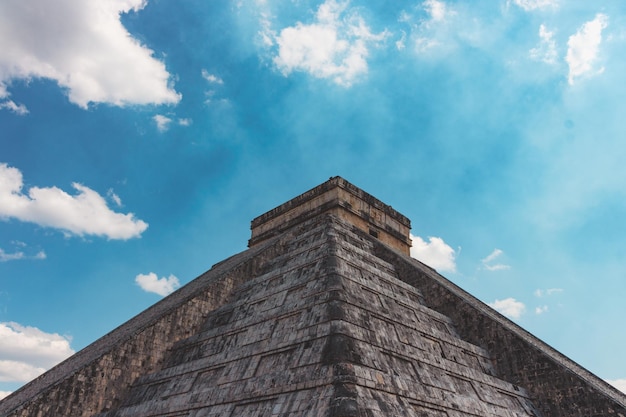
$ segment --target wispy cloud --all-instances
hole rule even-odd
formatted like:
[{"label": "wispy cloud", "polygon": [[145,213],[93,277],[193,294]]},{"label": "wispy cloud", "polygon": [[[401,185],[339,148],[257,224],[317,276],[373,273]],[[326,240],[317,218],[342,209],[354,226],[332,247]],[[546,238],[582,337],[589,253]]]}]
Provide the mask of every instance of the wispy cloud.
[{"label": "wispy cloud", "polygon": [[27,255],[22,251],[17,251],[10,253],[6,252],[4,249],[0,248],[0,262],[5,262],[17,260],[25,260],[29,259],[40,260],[46,259],[46,255],[44,251],[40,251],[33,255]]},{"label": "wispy cloud", "polygon": [[562,293],[564,290],[560,288],[551,288],[549,289],[536,289],[534,293],[535,296],[539,298],[547,296],[551,296],[555,294]]},{"label": "wispy cloud", "polygon": [[608,25],[608,16],[598,13],[594,19],[583,24],[579,30],[573,35],[569,37],[568,44],[568,49],[566,57],[566,61],[569,66],[569,73],[568,78],[569,84],[574,84],[575,79],[585,75],[590,75],[590,73],[601,73],[603,68],[596,69],[594,66],[598,58],[599,47],[602,41],[602,32]]},{"label": "wispy cloud", "polygon": [[47,333],[34,327],[25,326],[12,322],[1,322],[0,327],[0,382],[26,382],[38,376],[51,367],[73,354],[74,350],[70,346],[71,338],[54,333]]},{"label": "wispy cloud", "polygon": [[513,3],[520,7],[526,11],[531,11],[539,9],[554,8],[558,7],[559,0],[513,0]]},{"label": "wispy cloud", "polygon": [[213,84],[223,85],[224,84],[223,80],[219,77],[213,74],[209,73],[206,69],[202,69],[201,73],[203,78],[210,83]]},{"label": "wispy cloud", "polygon": [[513,298],[507,298],[502,300],[495,300],[494,302],[487,304],[491,307],[502,314],[508,317],[516,320],[520,318],[526,310],[526,306],[521,302]]},{"label": "wispy cloud", "polygon": [[5,262],[15,260],[24,259],[25,256],[23,252],[20,251],[12,253],[8,253],[4,251],[4,250],[0,248],[0,262]]},{"label": "wispy cloud", "polygon": [[[410,31],[408,37],[414,48],[414,51],[421,55],[428,54],[434,52],[440,53],[451,49],[456,42],[456,29],[454,26],[452,17],[457,16],[457,11],[453,10],[448,4],[443,1],[435,0],[426,0],[417,7],[417,12],[403,10],[400,14],[398,21],[410,25]],[[407,36],[403,31],[402,38],[399,44],[395,43],[398,49],[404,49]]]},{"label": "wispy cloud", "polygon": [[71,195],[56,187],[31,187],[25,195],[22,190],[23,186],[22,173],[17,169],[2,162],[0,166],[0,219],[14,218],[21,221],[34,223],[42,226],[55,228],[71,234],[80,236],[87,235],[105,236],[110,239],[120,239],[124,240],[140,236],[147,228],[148,224],[138,219],[132,213],[124,214],[115,212],[110,209],[102,196],[93,190],[78,183],[72,183],[73,188],[77,191],[77,195]]},{"label": "wispy cloud", "polygon": [[315,22],[308,24],[299,22],[294,26],[288,27],[281,30],[275,41],[278,46],[278,54],[274,57],[274,62],[278,69],[286,76],[295,71],[301,71],[306,72],[318,78],[331,79],[336,83],[345,86],[349,86],[369,71],[367,61],[370,46],[387,38],[387,32],[373,34],[362,17],[355,10],[348,10],[348,2],[337,2],[333,0],[326,0],[318,9],[315,15]]},{"label": "wispy cloud", "polygon": [[[144,0],[108,1],[102,2],[75,0],[52,2],[45,0],[34,0],[26,2],[16,1],[0,2],[0,66],[4,69],[0,76],[0,83],[7,83],[14,79],[47,78],[55,81],[68,92],[70,101],[84,108],[91,103],[108,103],[120,106],[128,104],[175,104],[182,98],[170,85],[170,76],[163,63],[154,57],[154,52],[133,38],[120,21],[121,14],[142,9],[148,2]],[[14,111],[24,111],[16,104]]]},{"label": "wispy cloud", "polygon": [[154,293],[163,296],[167,296],[181,286],[177,276],[171,275],[167,278],[163,277],[159,279],[156,273],[151,272],[147,274],[138,274],[135,279],[135,281],[144,291]]},{"label": "wispy cloud", "polygon": [[413,244],[410,250],[411,256],[416,259],[435,269],[440,272],[456,272],[456,256],[457,254],[454,249],[444,242],[443,238],[437,237],[428,237],[428,242],[418,236],[411,235],[411,237]]},{"label": "wispy cloud", "polygon": [[406,32],[402,31],[401,32],[401,38],[395,42],[396,47],[398,50],[402,50],[405,49],[406,45],[406,36],[407,38]]},{"label": "wispy cloud", "polygon": [[153,120],[156,124],[157,130],[162,133],[168,131],[172,123],[174,122],[180,126],[187,127],[192,124],[192,120],[188,118],[180,118],[175,120],[170,117],[159,114],[153,116]]},{"label": "wispy cloud", "polygon": [[224,85],[223,79],[213,74],[209,73],[206,69],[202,69],[202,76],[212,87],[205,92],[205,104],[208,104],[212,102],[217,93],[216,89]]},{"label": "wispy cloud", "polygon": [[510,265],[499,263],[494,263],[494,261],[500,257],[504,252],[500,249],[495,248],[488,256],[481,260],[483,267],[487,270],[491,271],[506,270],[510,269]]},{"label": "wispy cloud", "polygon": [[122,202],[120,197],[116,194],[112,188],[107,191],[107,196],[114,202],[116,206],[120,207],[122,206]]},{"label": "wispy cloud", "polygon": [[10,100],[6,100],[4,101],[0,101],[0,109],[6,109],[13,112],[14,113],[21,116],[28,114],[29,112],[25,105],[21,104],[16,104],[14,101]]},{"label": "wispy cloud", "polygon": [[[548,289],[536,289],[534,292],[534,296],[538,298],[545,298],[550,297],[554,295],[562,293],[564,290],[560,288],[550,288]],[[549,312],[549,306],[545,304],[535,307],[535,314],[540,315]]]},{"label": "wispy cloud", "polygon": [[558,55],[556,42],[554,39],[554,32],[548,30],[544,24],[540,24],[539,33],[540,42],[538,46],[530,50],[529,54],[532,59],[540,61],[552,65],[556,64],[558,59]]}]

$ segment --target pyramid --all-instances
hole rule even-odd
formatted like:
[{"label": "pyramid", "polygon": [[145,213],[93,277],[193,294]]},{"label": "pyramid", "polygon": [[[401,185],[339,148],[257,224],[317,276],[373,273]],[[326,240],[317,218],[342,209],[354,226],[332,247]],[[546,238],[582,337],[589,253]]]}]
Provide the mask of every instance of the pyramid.
[{"label": "pyramid", "polygon": [[410,256],[410,221],[400,213],[340,177],[335,177],[253,220],[249,249],[217,264],[196,279],[79,352],[0,402],[0,417],[92,416],[103,417],[204,417],[249,416],[373,417],[392,416],[426,417],[497,416],[516,417],[599,416],[626,417],[626,396]]}]

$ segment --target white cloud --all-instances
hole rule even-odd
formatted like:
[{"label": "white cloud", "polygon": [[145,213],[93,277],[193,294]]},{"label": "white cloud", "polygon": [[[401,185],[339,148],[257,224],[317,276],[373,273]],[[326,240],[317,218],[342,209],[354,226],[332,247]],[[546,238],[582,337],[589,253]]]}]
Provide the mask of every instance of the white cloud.
[{"label": "white cloud", "polygon": [[559,1],[557,0],[513,0],[514,3],[526,11],[530,11],[538,9],[553,8],[557,8]]},{"label": "white cloud", "polygon": [[558,56],[556,42],[553,38],[554,32],[549,31],[544,24],[541,24],[539,30],[540,43],[537,47],[530,50],[529,53],[531,58],[537,60],[553,65],[557,63]]},{"label": "white cloud", "polygon": [[181,126],[187,127],[191,125],[192,123],[192,119],[186,118],[181,118],[183,119],[178,119],[178,124]]},{"label": "white cloud", "polygon": [[360,15],[355,12],[347,10],[348,2],[339,3],[333,0],[326,0],[317,10],[315,23],[305,24],[298,22],[295,26],[284,28],[277,37],[278,54],[274,59],[275,64],[285,76],[294,71],[305,71],[318,78],[332,79],[335,83],[345,86],[349,86],[359,77],[368,72],[367,58],[369,54],[368,46],[372,43],[380,42],[387,37],[387,32],[373,34]]},{"label": "white cloud", "polygon": [[440,272],[456,272],[456,264],[455,260],[456,256],[456,252],[439,237],[428,237],[428,243],[420,237],[411,235],[413,245],[410,250],[410,253],[412,257],[426,264]]},{"label": "white cloud", "polygon": [[535,314],[540,315],[544,313],[548,312],[549,309],[547,305],[543,305],[545,306],[540,306],[535,308]]},{"label": "white cloud", "polygon": [[0,382],[26,382],[36,377],[76,352],[69,346],[71,341],[68,337],[44,332],[34,327],[23,326],[13,322],[1,322],[0,327]]},{"label": "white cloud", "polygon": [[[573,35],[569,37],[568,44],[568,49],[566,57],[566,61],[569,66],[568,82],[573,85],[575,78],[590,74],[594,70],[594,65],[598,57],[599,47],[602,41],[602,32],[608,25],[608,17],[603,14],[597,14],[594,19],[583,24],[579,30]],[[604,70],[601,68],[594,72],[599,73]]]},{"label": "white cloud", "polygon": [[615,380],[607,380],[608,383],[612,385],[619,390],[625,393],[626,393],[626,379],[619,379]]},{"label": "white cloud", "polygon": [[0,109],[7,109],[17,114],[22,116],[28,114],[29,112],[27,108],[22,104],[17,105],[14,101],[10,100],[6,100],[2,102],[0,102]]},{"label": "white cloud", "polygon": [[12,393],[11,391],[0,391],[0,400],[6,397]]},{"label": "white cloud", "polygon": [[155,122],[157,126],[157,128],[160,132],[164,132],[168,130],[170,125],[172,121],[172,119],[166,116],[158,114],[153,117],[153,119]]},{"label": "white cloud", "polygon": [[17,361],[1,360],[0,358],[0,382],[27,382],[37,377],[45,372],[47,368],[37,367],[27,363]]},{"label": "white cloud", "polygon": [[488,256],[481,260],[484,268],[490,271],[506,270],[510,269],[510,265],[499,263],[491,263],[498,258],[503,254],[502,250],[495,248]]},{"label": "white cloud", "polygon": [[155,58],[153,52],[130,35],[119,20],[121,14],[142,9],[147,4],[147,0],[61,0],[57,1],[39,0],[0,2],[0,84],[8,85],[14,79],[46,78],[54,80],[67,91],[71,102],[85,108],[91,103],[108,103],[120,106],[131,104],[176,104],[181,96],[170,87],[170,76],[163,63]]},{"label": "white cloud", "polygon": [[513,298],[507,298],[503,300],[496,300],[492,303],[487,304],[497,311],[506,316],[513,319],[519,319],[525,311],[526,309],[525,305],[521,302],[516,300]]},{"label": "white cloud", "polygon": [[134,213],[122,214],[110,210],[104,198],[96,192],[78,183],[72,183],[73,188],[77,191],[77,195],[71,195],[56,187],[31,187],[25,195],[22,191],[23,185],[22,173],[17,169],[1,162],[0,167],[0,219],[13,218],[21,221],[30,222],[43,226],[59,229],[71,234],[82,236],[89,235],[105,236],[110,239],[127,239],[140,236],[142,232],[146,230],[148,224],[135,218]]},{"label": "white cloud", "polygon": [[163,277],[159,279],[155,273],[151,272],[147,274],[140,274],[136,276],[135,281],[144,291],[155,293],[162,296],[167,296],[181,286],[177,276],[171,275],[167,278]]}]

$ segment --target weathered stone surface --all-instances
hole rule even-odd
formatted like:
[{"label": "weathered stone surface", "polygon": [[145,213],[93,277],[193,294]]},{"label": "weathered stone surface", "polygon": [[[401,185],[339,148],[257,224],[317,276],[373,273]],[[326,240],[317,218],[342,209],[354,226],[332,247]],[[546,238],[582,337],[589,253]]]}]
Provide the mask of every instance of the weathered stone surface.
[{"label": "weathered stone surface", "polygon": [[[626,397],[425,266],[405,255],[403,248],[376,237],[358,220],[334,210],[315,211],[313,200],[324,206],[329,200],[316,190],[265,217],[259,225],[288,213],[290,227],[273,224],[250,249],[219,264],[200,277],[1,402],[0,416],[194,417],[207,416],[294,416],[359,417],[405,416],[417,417],[520,416],[605,416],[626,417]],[[367,194],[365,205],[381,206]],[[298,211],[298,203],[307,204],[306,210]],[[294,209],[305,217],[293,219]],[[332,183],[321,190],[337,190]]]},{"label": "weathered stone surface", "polygon": [[331,214],[310,221],[286,243],[285,252],[271,261],[270,271],[246,282],[233,292],[230,301],[208,315],[201,332],[174,345],[162,370],[138,379],[119,409],[103,413],[99,417],[195,415],[280,415],[361,416],[416,415],[415,407],[428,407],[450,415],[532,416],[534,408],[524,391],[494,376],[488,352],[459,338],[450,319],[421,304],[422,296],[417,289],[398,281],[393,265],[371,255],[375,245],[351,231],[351,225]]},{"label": "weathered stone surface", "polygon": [[376,255],[393,264],[398,272],[398,277],[405,282],[421,289],[428,306],[450,318],[455,324],[462,338],[489,351],[495,370],[498,375],[516,385],[527,389],[536,407],[546,416],[626,416],[626,395],[616,389],[490,308],[432,270],[418,262],[393,251],[383,245],[377,244],[375,250]]},{"label": "weathered stone surface", "polygon": [[251,224],[252,235],[249,243],[251,247],[283,232],[307,220],[324,213],[331,213],[375,237],[386,244],[408,255],[410,251],[411,241],[409,233],[411,228],[409,219],[384,203],[340,177],[332,177],[328,181],[263,214],[254,219]]}]

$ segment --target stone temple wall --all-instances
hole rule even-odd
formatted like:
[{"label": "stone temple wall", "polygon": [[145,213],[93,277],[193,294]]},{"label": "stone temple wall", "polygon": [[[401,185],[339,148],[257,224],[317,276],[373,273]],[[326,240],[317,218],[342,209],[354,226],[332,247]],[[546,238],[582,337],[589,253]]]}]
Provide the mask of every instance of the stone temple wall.
[{"label": "stone temple wall", "polygon": [[379,243],[375,253],[395,266],[401,280],[420,289],[429,307],[447,316],[455,323],[461,337],[469,342],[482,347],[490,352],[497,374],[507,381],[527,389],[535,404],[545,417],[576,417],[605,416],[626,417],[626,395],[591,373],[438,274],[430,268],[413,259],[404,256]]},{"label": "stone temple wall", "polygon": [[389,236],[399,235],[395,249],[361,221],[370,222],[370,214],[358,212],[359,220],[325,209],[325,203],[310,208],[288,221],[263,232],[250,249],[215,265],[212,269],[1,401],[0,417],[274,417],[395,417],[626,417],[626,396],[405,253],[409,222],[387,206],[338,177],[257,219],[261,220],[295,212],[292,205],[311,204],[318,194],[341,186],[352,191],[332,204],[344,211],[359,206],[347,200],[358,197],[402,222],[402,234],[390,227]]},{"label": "stone temple wall", "polygon": [[489,352],[459,338],[450,319],[425,306],[420,291],[398,280],[393,266],[372,255],[373,242],[356,236],[340,217],[325,216],[310,221],[303,230],[285,241],[286,251],[272,261],[267,272],[251,279],[239,287],[227,303],[210,313],[202,329],[196,335],[175,344],[162,370],[143,376],[132,385],[120,408],[100,414],[96,417],[187,417],[266,416],[295,417],[310,416],[339,417],[434,416],[537,417],[532,401],[524,390],[498,378],[490,362]]}]

